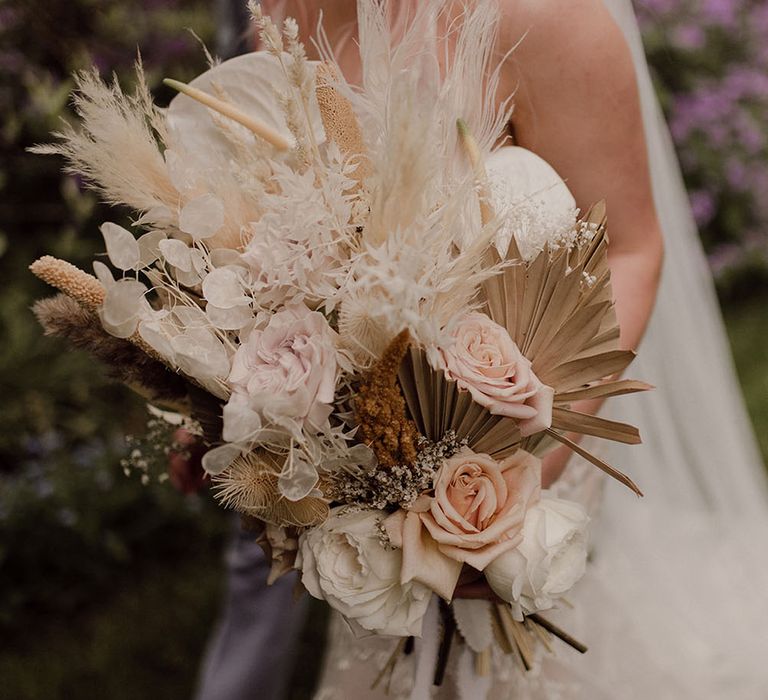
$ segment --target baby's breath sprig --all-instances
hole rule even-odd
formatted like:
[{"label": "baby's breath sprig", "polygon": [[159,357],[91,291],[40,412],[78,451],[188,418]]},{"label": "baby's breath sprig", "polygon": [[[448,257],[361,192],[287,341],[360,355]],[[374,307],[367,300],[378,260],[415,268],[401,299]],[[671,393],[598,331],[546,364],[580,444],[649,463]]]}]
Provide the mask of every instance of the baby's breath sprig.
[{"label": "baby's breath sprig", "polygon": [[151,416],[147,422],[147,432],[143,435],[126,435],[126,442],[128,454],[119,462],[126,477],[137,473],[142,484],[147,485],[153,481],[163,484],[168,478],[168,459],[171,452],[189,457],[188,448],[174,440],[173,435],[180,425],[175,425],[157,416]]},{"label": "baby's breath sprig", "polygon": [[340,503],[384,510],[395,508],[410,508],[419,496],[433,488],[435,475],[443,463],[466,445],[466,440],[459,440],[454,431],[449,431],[439,442],[434,443],[423,437],[419,437],[417,458],[413,464],[403,464],[381,469],[377,468],[352,472],[340,472],[331,478],[326,494],[333,500]]}]

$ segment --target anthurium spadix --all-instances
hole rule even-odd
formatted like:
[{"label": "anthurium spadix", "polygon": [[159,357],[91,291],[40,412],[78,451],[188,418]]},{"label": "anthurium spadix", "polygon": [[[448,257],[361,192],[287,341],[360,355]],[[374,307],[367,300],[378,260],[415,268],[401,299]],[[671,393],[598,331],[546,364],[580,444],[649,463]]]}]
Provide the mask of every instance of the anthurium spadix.
[{"label": "anthurium spadix", "polygon": [[[252,134],[252,138],[271,143],[278,152],[288,150],[294,143],[286,118],[275,91],[275,86],[285,85],[285,75],[277,57],[267,52],[255,52],[233,58],[213,67],[196,78],[187,85],[169,80],[165,82],[178,91],[191,88],[173,98],[168,109],[168,124],[171,136],[184,150],[195,153],[197,158],[211,165],[227,165],[232,145],[216,123],[217,118],[227,118],[240,124],[242,129]],[[325,140],[324,130],[316,98],[309,102],[310,124],[318,144]],[[283,54],[281,60],[289,67],[294,59],[288,54]]]}]

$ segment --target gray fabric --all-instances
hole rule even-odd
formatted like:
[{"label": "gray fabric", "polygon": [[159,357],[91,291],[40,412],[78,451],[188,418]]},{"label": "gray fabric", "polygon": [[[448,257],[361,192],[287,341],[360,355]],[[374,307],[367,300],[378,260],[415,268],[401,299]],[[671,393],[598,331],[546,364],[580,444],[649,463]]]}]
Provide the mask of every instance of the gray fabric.
[{"label": "gray fabric", "polygon": [[261,548],[254,542],[253,536],[238,529],[227,555],[228,589],[225,604],[216,630],[210,642],[203,665],[196,700],[277,700],[284,696],[295,649],[306,614],[307,603],[305,595],[300,601],[294,601],[295,575],[286,575],[271,586],[265,585],[269,567]]}]

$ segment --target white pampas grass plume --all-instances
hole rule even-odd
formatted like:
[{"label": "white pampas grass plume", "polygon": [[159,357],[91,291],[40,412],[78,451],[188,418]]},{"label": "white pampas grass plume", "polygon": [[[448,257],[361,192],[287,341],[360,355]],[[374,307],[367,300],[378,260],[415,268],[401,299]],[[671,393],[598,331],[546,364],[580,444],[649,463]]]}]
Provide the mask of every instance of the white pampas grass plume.
[{"label": "white pampas grass plume", "polygon": [[152,101],[140,61],[136,62],[137,81],[134,96],[125,96],[116,81],[109,85],[103,82],[95,70],[79,72],[76,77],[78,91],[74,99],[75,109],[82,122],[82,129],[78,130],[69,125],[55,134],[61,143],[37,146],[30,150],[37,153],[62,155],[68,162],[68,171],[84,176],[111,204],[125,204],[139,211],[147,211],[160,206],[175,207],[178,201],[178,193],[170,180],[158,142],[166,139],[165,117]]},{"label": "white pampas grass plume", "polygon": [[29,268],[32,273],[48,284],[58,289],[76,301],[88,310],[94,311],[101,307],[106,295],[106,291],[102,284],[93,276],[85,272],[68,262],[46,255],[33,262]]}]

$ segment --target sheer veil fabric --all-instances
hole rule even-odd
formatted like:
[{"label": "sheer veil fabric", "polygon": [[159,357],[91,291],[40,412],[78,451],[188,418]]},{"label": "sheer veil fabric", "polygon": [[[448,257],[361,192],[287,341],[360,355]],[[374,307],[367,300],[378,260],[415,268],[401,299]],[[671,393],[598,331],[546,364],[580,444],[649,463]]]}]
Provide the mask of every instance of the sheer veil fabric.
[{"label": "sheer veil fabric", "polygon": [[332,623],[318,700],[365,698],[513,698],[517,700],[683,700],[759,700],[768,689],[768,487],[737,382],[715,294],[670,139],[653,90],[630,0],[605,0],[625,34],[635,60],[656,202],[666,244],[665,266],[656,309],[632,374],[659,387],[650,393],[613,399],[616,417],[639,426],[645,442],[641,447],[602,446],[609,461],[632,475],[647,494],[641,501],[615,483],[605,483],[597,470],[574,459],[557,488],[563,496],[581,500],[593,511],[593,551],[588,572],[571,597],[573,609],[563,609],[550,616],[591,648],[583,657],[561,646],[556,657],[543,657],[538,668],[524,675],[508,657],[495,657],[492,677],[476,677],[467,650],[454,646],[448,678],[440,689],[431,689],[430,659],[436,646],[437,621],[429,622],[414,654],[398,663],[389,679],[389,695],[385,694],[386,681],[371,691],[372,683],[391,656],[395,643],[382,639],[355,640],[337,617]]}]

